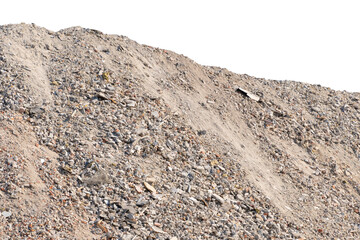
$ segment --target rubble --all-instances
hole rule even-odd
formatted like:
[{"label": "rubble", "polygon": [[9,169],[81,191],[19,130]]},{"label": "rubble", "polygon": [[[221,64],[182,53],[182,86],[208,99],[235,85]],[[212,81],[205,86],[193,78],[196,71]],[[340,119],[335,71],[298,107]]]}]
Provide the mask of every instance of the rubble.
[{"label": "rubble", "polygon": [[168,51],[139,44],[123,36],[107,35],[95,30],[76,27],[54,32],[32,25],[21,24],[0,26],[0,140],[0,239],[36,238],[43,239],[279,239],[330,239],[359,238],[359,177],[360,141],[359,132],[360,112],[359,93],[338,92],[324,87],[290,81],[273,81],[232,73],[225,69],[201,66],[186,57]]},{"label": "rubble", "polygon": [[246,90],[239,87],[237,89],[236,87],[236,92],[238,92],[244,96],[251,98],[253,100],[258,101],[256,102],[260,101],[260,97]]}]

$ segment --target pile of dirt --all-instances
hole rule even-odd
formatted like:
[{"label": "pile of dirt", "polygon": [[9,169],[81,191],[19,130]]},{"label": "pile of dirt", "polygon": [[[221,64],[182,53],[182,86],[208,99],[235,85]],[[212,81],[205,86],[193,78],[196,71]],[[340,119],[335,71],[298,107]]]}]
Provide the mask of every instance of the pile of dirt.
[{"label": "pile of dirt", "polygon": [[165,50],[139,44],[123,36],[107,35],[95,30],[76,27],[54,32],[32,25],[21,24],[0,26],[0,139],[0,238],[5,239],[36,238],[43,239],[313,239],[360,238],[360,192],[358,185],[360,178],[360,94],[336,91],[319,86],[288,81],[274,81],[236,74],[222,68],[202,66],[184,56]]}]

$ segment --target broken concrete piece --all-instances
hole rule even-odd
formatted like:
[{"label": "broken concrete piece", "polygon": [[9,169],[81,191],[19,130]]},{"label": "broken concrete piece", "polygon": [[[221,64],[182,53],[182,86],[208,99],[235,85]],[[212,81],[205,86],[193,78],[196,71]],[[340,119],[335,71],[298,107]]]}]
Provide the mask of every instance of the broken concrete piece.
[{"label": "broken concrete piece", "polygon": [[256,102],[260,101],[260,97],[246,90],[239,87],[237,87],[236,90],[236,92],[238,92],[242,94],[243,96],[251,98],[253,100],[258,101]]}]

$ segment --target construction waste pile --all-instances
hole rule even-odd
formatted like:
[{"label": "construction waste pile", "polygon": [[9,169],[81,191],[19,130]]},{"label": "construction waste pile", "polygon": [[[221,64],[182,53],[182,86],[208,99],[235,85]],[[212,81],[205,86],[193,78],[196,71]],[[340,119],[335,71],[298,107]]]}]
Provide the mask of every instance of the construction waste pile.
[{"label": "construction waste pile", "polygon": [[95,30],[75,27],[55,32],[33,25],[0,25],[0,239],[169,239],[360,239],[360,94],[334,90],[325,87],[290,81],[274,81],[231,72],[223,68],[203,66],[186,57],[170,51],[139,44],[123,36],[108,35]]}]

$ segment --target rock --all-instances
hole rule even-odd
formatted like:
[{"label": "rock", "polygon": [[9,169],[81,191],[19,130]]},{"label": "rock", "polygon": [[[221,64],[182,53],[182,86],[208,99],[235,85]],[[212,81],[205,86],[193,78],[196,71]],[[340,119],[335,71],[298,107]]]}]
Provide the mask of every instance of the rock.
[{"label": "rock", "polygon": [[122,204],[121,202],[121,207],[125,212],[129,212],[131,214],[135,214],[137,211],[135,208],[129,205],[124,202]]},{"label": "rock", "polygon": [[139,185],[135,185],[135,188],[138,193],[142,193],[143,191],[143,190]]},{"label": "rock", "polygon": [[154,112],[151,112],[152,117],[154,117],[156,119],[160,118],[159,117],[159,113],[156,111],[152,111]]},{"label": "rock", "polygon": [[104,233],[107,233],[108,231],[108,229],[106,228],[101,220],[100,220],[96,222],[96,226],[100,228]]},{"label": "rock", "polygon": [[10,217],[12,214],[11,212],[7,211],[3,211],[2,213],[2,217],[3,216],[6,218]]},{"label": "rock", "polygon": [[146,180],[147,183],[152,184],[156,182],[156,178],[154,177],[147,177]]},{"label": "rock", "polygon": [[260,97],[246,90],[239,87],[237,87],[236,90],[236,92],[238,92],[247,97],[251,98],[252,100],[259,101],[260,99]]},{"label": "rock", "polygon": [[200,203],[199,202],[198,200],[192,197],[190,197],[188,198],[196,204]]},{"label": "rock", "polygon": [[206,130],[200,130],[197,132],[199,136],[204,135],[206,135],[207,131],[206,133]]},{"label": "rock", "polygon": [[137,222],[134,215],[130,213],[126,215],[126,220],[131,223],[135,223],[134,224]]},{"label": "rock", "polygon": [[167,233],[161,230],[163,229],[158,228],[160,227],[155,226],[151,223],[150,222],[148,223],[152,230],[157,233],[165,234]]},{"label": "rock", "polygon": [[142,207],[148,204],[148,201],[143,198],[145,197],[142,197],[138,199],[136,203],[137,206]]},{"label": "rock", "polygon": [[147,190],[154,194],[156,194],[156,190],[153,186],[146,182],[144,182],[144,185]]},{"label": "rock", "polygon": [[132,100],[127,100],[125,101],[128,108],[129,107],[135,107],[136,106],[136,102]]},{"label": "rock", "polygon": [[223,198],[218,195],[213,193],[212,196],[214,198],[220,203],[223,204],[225,201]]}]

